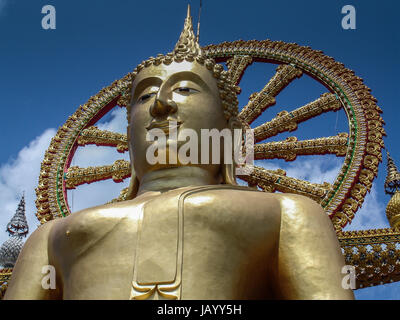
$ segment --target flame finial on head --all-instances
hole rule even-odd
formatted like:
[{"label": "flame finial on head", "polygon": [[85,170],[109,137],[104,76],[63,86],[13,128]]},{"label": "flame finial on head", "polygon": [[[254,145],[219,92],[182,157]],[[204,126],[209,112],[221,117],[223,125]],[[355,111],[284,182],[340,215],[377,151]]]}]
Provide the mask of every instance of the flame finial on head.
[{"label": "flame finial on head", "polygon": [[202,52],[196,37],[194,33],[193,28],[192,19],[190,11],[190,5],[188,5],[187,14],[184,24],[184,27],[182,31],[178,41],[173,51],[174,54],[188,54],[190,53],[196,56],[202,55]]},{"label": "flame finial on head", "polygon": [[[206,57],[200,47],[193,30],[192,19],[190,13],[190,5],[188,5],[187,16],[184,23],[184,27],[176,44],[173,51],[165,55],[159,54],[155,57],[151,57],[138,65],[131,74],[131,85],[139,72],[144,69],[151,66],[169,65],[173,62],[179,63],[185,61],[193,63],[195,62],[206,67],[217,81],[220,92],[221,104],[224,110],[224,114],[227,120],[238,115],[238,104],[237,93],[240,91],[230,79],[229,72],[225,71],[223,66],[217,63],[211,58]],[[129,124],[130,122],[131,105],[132,91],[132,87],[130,87],[125,95],[119,99],[119,104],[127,106],[127,118]]]}]

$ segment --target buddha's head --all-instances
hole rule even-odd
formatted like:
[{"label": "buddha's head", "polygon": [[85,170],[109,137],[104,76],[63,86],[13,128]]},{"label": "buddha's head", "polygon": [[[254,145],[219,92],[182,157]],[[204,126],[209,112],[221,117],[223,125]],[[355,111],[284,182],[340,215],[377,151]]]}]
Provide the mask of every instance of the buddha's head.
[{"label": "buddha's head", "polygon": [[[183,165],[179,163],[150,164],[146,156],[146,152],[151,144],[156,142],[145,139],[151,129],[161,129],[167,134],[167,144],[176,143],[178,148],[185,143],[185,139],[175,139],[186,129],[192,129],[200,138],[202,129],[216,129],[220,131],[240,127],[240,122],[236,119],[238,112],[237,88],[230,80],[228,72],[224,70],[223,66],[204,56],[194,35],[189,7],[183,31],[172,53],[152,57],[138,65],[132,74],[133,78],[130,94],[130,103],[127,108],[129,149],[132,165],[133,163],[131,189],[136,189],[142,178],[148,172]],[[234,165],[224,164],[223,159],[217,164],[200,164],[185,164],[203,168],[215,176],[220,176],[221,183],[235,184]],[[169,135],[171,129],[178,133],[174,138]],[[165,150],[168,161],[170,149]],[[171,128],[170,123],[176,123],[177,127]],[[199,161],[201,157],[201,147],[198,151]],[[210,145],[210,159],[212,149]],[[220,152],[222,157],[224,152]]]}]

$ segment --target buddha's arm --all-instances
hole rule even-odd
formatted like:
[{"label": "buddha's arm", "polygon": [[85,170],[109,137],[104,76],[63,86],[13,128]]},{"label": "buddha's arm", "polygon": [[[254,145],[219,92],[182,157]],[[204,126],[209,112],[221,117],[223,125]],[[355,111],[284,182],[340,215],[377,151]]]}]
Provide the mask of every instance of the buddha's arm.
[{"label": "buddha's arm", "polygon": [[[53,299],[58,290],[43,289],[42,284],[42,280],[47,275],[42,273],[42,268],[50,264],[48,256],[48,241],[49,233],[55,221],[51,221],[38,228],[29,238],[26,242],[19,256],[16,264],[13,270],[12,277],[5,295],[4,299],[14,299],[19,300],[26,299],[30,300],[39,299]],[[47,283],[46,279],[44,282]]]},{"label": "buddha's arm", "polygon": [[354,299],[352,289],[342,289],[342,280],[345,275],[340,272],[345,264],[338,240],[330,220],[319,204],[305,197],[293,195],[282,195],[281,206],[281,227],[279,245],[279,264],[278,287],[283,299]]}]

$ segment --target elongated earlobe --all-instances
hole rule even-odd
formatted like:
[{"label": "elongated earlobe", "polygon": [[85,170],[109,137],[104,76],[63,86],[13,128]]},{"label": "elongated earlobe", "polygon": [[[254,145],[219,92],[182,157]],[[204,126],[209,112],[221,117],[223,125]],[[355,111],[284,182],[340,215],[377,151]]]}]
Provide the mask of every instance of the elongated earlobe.
[{"label": "elongated earlobe", "polygon": [[222,164],[221,169],[221,170],[223,181],[224,184],[237,185],[238,185],[236,180],[235,171],[234,173],[235,167],[235,165],[233,164]]},{"label": "elongated earlobe", "polygon": [[[235,174],[236,167],[234,154],[232,154],[233,159],[232,164],[222,164],[221,168],[221,172],[223,180],[223,183],[233,185],[238,185],[237,181],[236,180],[236,172]],[[229,120],[228,125],[232,132],[236,129],[242,129],[243,131],[243,125],[241,121],[237,118],[232,116]],[[236,150],[240,150],[241,146],[242,145],[237,145],[239,146],[234,147],[232,151]],[[238,140],[237,143],[241,143],[241,140]],[[232,134],[233,138],[234,134]]]},{"label": "elongated earlobe", "polygon": [[126,197],[126,200],[131,200],[135,198],[137,194],[139,186],[139,181],[133,171],[132,174],[128,190]]},{"label": "elongated earlobe", "polygon": [[133,165],[133,154],[131,149],[131,145],[130,140],[131,142],[130,131],[130,125],[128,125],[127,128],[127,138],[129,151],[131,167],[131,178],[127,193],[125,199],[127,200],[131,200],[135,198],[137,194],[139,186],[139,180],[137,179]]}]

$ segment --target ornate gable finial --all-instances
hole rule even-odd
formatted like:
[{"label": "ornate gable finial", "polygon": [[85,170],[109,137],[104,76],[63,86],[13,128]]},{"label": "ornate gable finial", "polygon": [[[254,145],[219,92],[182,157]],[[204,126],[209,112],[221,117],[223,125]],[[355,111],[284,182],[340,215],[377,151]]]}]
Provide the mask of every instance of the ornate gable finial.
[{"label": "ornate gable finial", "polygon": [[385,181],[385,185],[384,185],[386,193],[392,195],[396,192],[397,189],[400,189],[400,173],[397,168],[394,162],[394,161],[388,152],[387,153],[387,176]]},{"label": "ornate gable finial", "polygon": [[174,55],[182,55],[191,54],[194,56],[198,56],[202,55],[202,51],[197,40],[197,38],[194,33],[193,28],[192,19],[190,11],[190,5],[188,4],[187,12],[187,16],[184,23],[184,28],[174,49],[173,52]]}]

